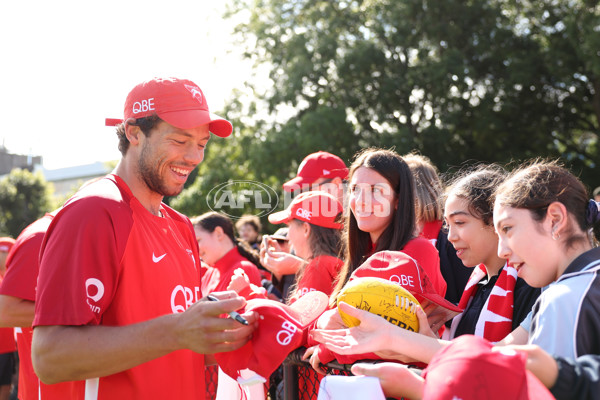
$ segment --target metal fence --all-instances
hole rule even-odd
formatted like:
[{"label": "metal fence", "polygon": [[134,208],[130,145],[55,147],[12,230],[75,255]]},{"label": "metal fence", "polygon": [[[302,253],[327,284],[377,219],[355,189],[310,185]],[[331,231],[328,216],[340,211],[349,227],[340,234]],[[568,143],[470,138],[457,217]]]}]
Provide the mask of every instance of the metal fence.
[{"label": "metal fence", "polygon": [[[318,396],[319,384],[323,376],[314,371],[308,362],[301,359],[306,349],[300,348],[289,355],[278,370],[271,376],[269,382],[265,386],[268,400],[316,400]],[[207,400],[214,400],[216,395],[217,381],[217,365],[213,366],[207,366],[205,371],[206,397]],[[351,365],[343,365],[336,362],[332,362],[324,366],[327,375],[352,375],[350,371]]]}]

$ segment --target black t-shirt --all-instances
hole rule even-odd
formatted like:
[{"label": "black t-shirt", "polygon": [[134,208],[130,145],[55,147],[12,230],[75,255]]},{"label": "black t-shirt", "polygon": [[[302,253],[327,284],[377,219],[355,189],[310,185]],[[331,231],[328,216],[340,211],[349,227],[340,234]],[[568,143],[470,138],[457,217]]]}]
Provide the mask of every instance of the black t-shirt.
[{"label": "black t-shirt", "polygon": [[[479,283],[476,291],[469,305],[464,311],[455,333],[455,337],[466,334],[474,334],[476,325],[484,305],[490,295],[493,288],[502,270],[501,268],[498,275],[494,276],[489,279],[485,276]],[[530,312],[534,304],[542,291],[538,288],[531,288],[522,278],[518,278],[514,289],[512,330],[516,329]]]}]

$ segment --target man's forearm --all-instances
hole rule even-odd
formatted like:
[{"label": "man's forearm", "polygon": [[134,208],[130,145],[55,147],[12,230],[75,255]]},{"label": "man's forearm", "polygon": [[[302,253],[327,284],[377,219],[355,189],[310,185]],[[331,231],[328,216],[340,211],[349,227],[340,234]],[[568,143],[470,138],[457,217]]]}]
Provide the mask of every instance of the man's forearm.
[{"label": "man's forearm", "polygon": [[35,308],[35,302],[7,295],[0,295],[0,327],[31,327],[33,321]]}]

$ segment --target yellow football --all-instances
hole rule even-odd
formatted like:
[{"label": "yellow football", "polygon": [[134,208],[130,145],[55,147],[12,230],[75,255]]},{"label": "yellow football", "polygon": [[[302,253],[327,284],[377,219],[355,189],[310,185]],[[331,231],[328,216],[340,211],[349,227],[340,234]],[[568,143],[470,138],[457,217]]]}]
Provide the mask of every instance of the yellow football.
[{"label": "yellow football", "polygon": [[[419,332],[419,323],[416,314],[416,310],[419,304],[415,297],[403,287],[384,279],[372,277],[361,277],[348,282],[338,297],[337,304],[342,301],[355,307],[372,313],[381,316],[389,322],[402,328],[415,332]],[[349,327],[357,326],[361,321],[341,311],[338,306],[338,311],[344,323]]]}]

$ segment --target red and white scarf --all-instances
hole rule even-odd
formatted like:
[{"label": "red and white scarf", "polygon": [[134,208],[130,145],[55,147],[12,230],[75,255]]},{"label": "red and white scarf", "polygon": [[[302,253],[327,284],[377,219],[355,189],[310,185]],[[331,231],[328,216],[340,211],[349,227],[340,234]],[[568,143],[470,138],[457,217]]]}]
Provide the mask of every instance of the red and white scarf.
[{"label": "red and white scarf", "polygon": [[[517,278],[517,272],[515,268],[507,264],[505,264],[490,294],[483,307],[476,324],[474,335],[484,338],[493,343],[500,341],[508,335],[512,330],[512,323],[514,304],[514,289]],[[488,274],[483,264],[479,264],[473,271],[462,295],[458,306],[464,309],[468,308],[478,287],[478,283]],[[452,321],[450,330],[446,330],[444,337],[446,339],[451,339],[455,337],[456,330],[463,314],[459,314]]]}]

